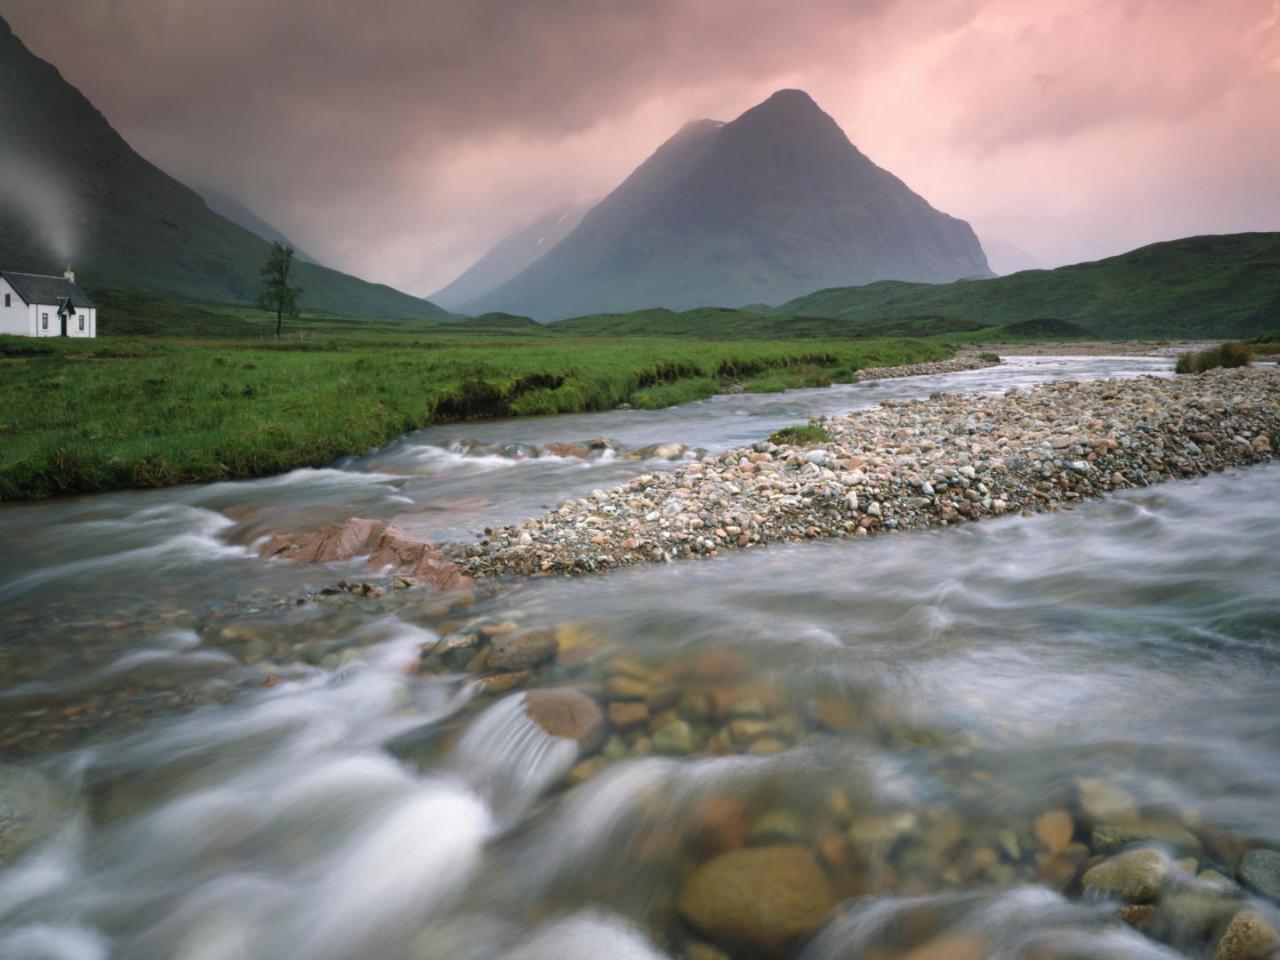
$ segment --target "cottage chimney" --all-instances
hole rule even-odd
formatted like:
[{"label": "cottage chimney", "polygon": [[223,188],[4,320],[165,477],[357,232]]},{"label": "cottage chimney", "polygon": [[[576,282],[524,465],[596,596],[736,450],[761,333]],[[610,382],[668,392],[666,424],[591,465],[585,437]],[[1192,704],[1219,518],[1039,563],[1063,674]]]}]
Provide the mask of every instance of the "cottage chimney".
[{"label": "cottage chimney", "polygon": [[75,275],[70,264],[68,264],[64,273],[64,277],[67,281],[71,282],[75,282]]}]

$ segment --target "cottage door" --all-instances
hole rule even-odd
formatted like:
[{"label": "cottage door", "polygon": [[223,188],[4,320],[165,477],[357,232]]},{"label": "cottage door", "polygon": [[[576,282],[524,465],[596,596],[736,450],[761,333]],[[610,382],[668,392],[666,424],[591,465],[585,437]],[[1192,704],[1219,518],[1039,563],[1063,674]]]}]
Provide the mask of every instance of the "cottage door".
[{"label": "cottage door", "polygon": [[62,313],[60,317],[61,323],[61,336],[65,337],[68,336],[68,319],[66,314]]}]

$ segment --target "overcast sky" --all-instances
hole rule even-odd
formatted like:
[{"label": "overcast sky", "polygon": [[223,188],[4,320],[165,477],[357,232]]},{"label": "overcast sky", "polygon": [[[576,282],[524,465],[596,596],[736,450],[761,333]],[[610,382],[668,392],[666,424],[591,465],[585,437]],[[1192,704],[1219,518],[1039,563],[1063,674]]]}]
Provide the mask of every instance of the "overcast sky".
[{"label": "overcast sky", "polygon": [[1013,242],[1047,266],[1093,258],[1156,240],[1197,233],[1280,229],[1280,0],[476,0],[0,0],[0,12],[30,49],[56,65],[143,155],[186,183],[210,185],[235,197],[325,263],[423,295],[443,286],[507,231],[560,204],[604,195],[687,119],[730,119],[782,86],[806,89],[860,148],[940,209],[970,221],[981,236]]}]

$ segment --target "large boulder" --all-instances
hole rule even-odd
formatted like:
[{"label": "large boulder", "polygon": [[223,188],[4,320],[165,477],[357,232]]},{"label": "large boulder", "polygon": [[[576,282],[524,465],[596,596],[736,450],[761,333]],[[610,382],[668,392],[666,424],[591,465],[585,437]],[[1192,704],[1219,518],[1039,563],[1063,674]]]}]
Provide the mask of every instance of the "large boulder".
[{"label": "large boulder", "polygon": [[343,523],[332,523],[310,533],[301,535],[277,534],[270,538],[260,551],[263,557],[276,557],[299,562],[324,563],[367,557],[370,567],[423,581],[442,590],[469,589],[474,580],[429,543],[413,539],[397,526],[354,516]]},{"label": "large boulder", "polygon": [[809,848],[800,844],[734,849],[702,864],[685,883],[678,896],[677,908],[681,916],[698,931],[721,944],[753,953],[774,956],[787,952],[818,929],[836,901],[830,882]]},{"label": "large boulder", "polygon": [[263,557],[279,557],[299,562],[324,563],[345,560],[370,554],[386,528],[381,522],[356,517],[352,517],[344,523],[332,523],[306,535],[276,534],[269,539],[260,552]]}]

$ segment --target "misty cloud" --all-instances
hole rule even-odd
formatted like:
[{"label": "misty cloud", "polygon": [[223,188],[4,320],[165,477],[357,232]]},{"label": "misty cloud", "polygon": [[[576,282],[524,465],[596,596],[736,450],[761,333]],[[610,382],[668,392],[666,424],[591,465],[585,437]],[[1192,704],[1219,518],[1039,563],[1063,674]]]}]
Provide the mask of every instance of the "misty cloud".
[{"label": "misty cloud", "polygon": [[32,50],[57,65],[144,155],[183,180],[210,184],[240,200],[325,262],[423,294],[447,283],[501,234],[555,206],[604,194],[688,118],[710,116],[728,120],[781,86],[805,87],[872,159],[894,171],[936,205],[1053,263],[1101,255],[1172,234],[1280,226],[1280,202],[1272,171],[1280,146],[1280,7],[1272,0],[1081,2],[1074,0],[906,0],[704,3],[663,0],[617,3],[559,0],[442,2],[302,0],[0,0],[0,12]]},{"label": "misty cloud", "polygon": [[73,186],[62,180],[55,172],[25,156],[16,144],[0,143],[0,210],[12,210],[18,213],[18,220],[29,225],[35,240],[47,254],[60,261],[70,263],[74,260],[79,236],[79,228]]}]

